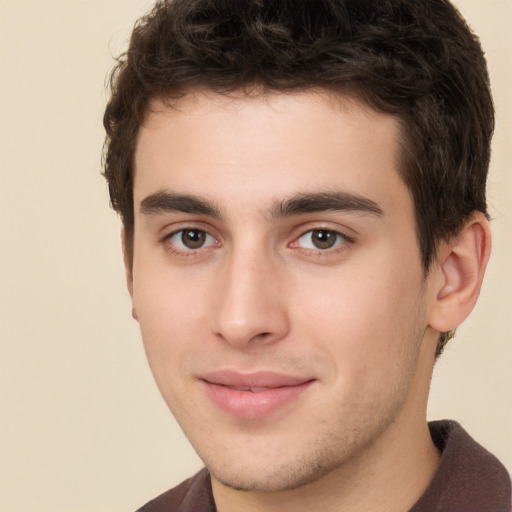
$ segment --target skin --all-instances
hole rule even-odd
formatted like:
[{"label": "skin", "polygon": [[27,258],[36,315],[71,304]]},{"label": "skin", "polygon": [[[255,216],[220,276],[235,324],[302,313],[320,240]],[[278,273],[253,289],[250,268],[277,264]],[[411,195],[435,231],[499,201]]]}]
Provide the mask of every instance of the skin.
[{"label": "skin", "polygon": [[[133,266],[127,267],[127,280],[149,363],[163,397],[211,473],[214,496],[219,512],[287,510],[408,510],[427,487],[440,459],[428,433],[425,411],[438,333],[456,325],[467,313],[452,296],[474,273],[468,258],[445,243],[427,278],[422,270],[410,193],[399,176],[399,125],[393,117],[370,110],[353,99],[316,92],[223,97],[207,90],[188,93],[175,110],[155,100],[140,132],[135,157],[135,233]],[[201,376],[218,369],[242,372],[271,371],[310,379],[310,385],[295,399],[262,418],[239,418],[220,409],[206,394]],[[363,201],[366,207],[306,211],[284,207],[290,199],[307,194],[340,194]],[[487,236],[482,218],[476,219],[463,247],[471,257],[475,239]],[[176,195],[201,199],[202,210],[196,203],[176,202]],[[332,247],[317,246],[321,236],[334,240]],[[189,230],[193,244],[183,245],[182,230]]]}]

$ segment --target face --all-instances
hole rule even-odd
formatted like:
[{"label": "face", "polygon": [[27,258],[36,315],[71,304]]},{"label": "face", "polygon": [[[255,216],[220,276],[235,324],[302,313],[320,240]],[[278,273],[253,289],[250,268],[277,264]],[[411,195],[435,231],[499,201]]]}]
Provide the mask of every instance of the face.
[{"label": "face", "polygon": [[422,272],[411,198],[398,173],[398,124],[392,117],[369,110],[356,101],[313,92],[253,97],[224,97],[200,91],[183,98],[177,110],[155,101],[141,132],[135,155],[135,231],[133,268],[129,272],[129,285],[148,360],[164,399],[217,482],[240,489],[265,490],[289,489],[311,482],[350,463],[384,439],[389,430],[412,422],[424,414],[425,381],[418,377],[429,306],[429,288]]}]

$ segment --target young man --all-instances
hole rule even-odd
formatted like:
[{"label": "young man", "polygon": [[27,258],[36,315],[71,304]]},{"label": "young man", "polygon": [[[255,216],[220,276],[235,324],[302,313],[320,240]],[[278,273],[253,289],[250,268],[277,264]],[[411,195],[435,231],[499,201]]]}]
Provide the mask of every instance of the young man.
[{"label": "young man", "polygon": [[105,114],[107,134],[105,168],[113,206],[122,215],[127,281],[149,362],[162,395],[207,468],[141,508],[145,511],[388,511],[505,512],[510,510],[510,481],[503,466],[453,422],[426,423],[426,405],[434,360],[476,302],[491,247],[484,190],[494,118],[485,61],[479,43],[455,9],[445,0],[304,1],[220,0],[177,0],[159,3],[135,27],[129,49],[112,76],[112,95]]}]

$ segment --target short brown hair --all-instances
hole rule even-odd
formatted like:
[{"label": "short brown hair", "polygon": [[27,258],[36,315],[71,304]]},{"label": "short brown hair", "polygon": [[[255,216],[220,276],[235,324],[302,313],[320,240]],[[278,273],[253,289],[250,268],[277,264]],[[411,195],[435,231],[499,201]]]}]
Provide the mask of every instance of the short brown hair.
[{"label": "short brown hair", "polygon": [[[133,183],[134,172],[133,159],[139,128],[145,117],[150,99],[163,98],[170,102],[196,87],[205,87],[223,94],[241,90],[282,92],[320,88],[355,96],[374,109],[396,116],[401,125],[402,145],[401,175],[414,200],[418,241],[425,273],[429,270],[439,241],[456,235],[474,211],[487,212],[485,188],[490,155],[490,142],[494,127],[494,113],[485,58],[478,40],[459,13],[447,0],[163,0],[135,24],[127,52],[119,59],[111,77],[111,95],[104,117],[106,132],[104,168],[113,208],[120,213],[124,227],[128,262],[132,259],[134,226]],[[449,336],[442,334],[438,347],[439,354]]]}]

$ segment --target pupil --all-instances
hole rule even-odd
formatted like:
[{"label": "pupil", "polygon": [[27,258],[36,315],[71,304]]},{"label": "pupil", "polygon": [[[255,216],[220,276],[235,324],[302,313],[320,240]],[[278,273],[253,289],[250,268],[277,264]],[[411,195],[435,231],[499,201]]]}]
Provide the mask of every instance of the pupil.
[{"label": "pupil", "polygon": [[182,241],[185,246],[191,249],[200,248],[204,244],[206,236],[204,232],[199,230],[184,230],[182,234]]},{"label": "pupil", "polygon": [[334,246],[336,242],[336,234],[330,231],[322,230],[316,230],[312,233],[313,242],[316,247],[320,249],[328,249]]}]

